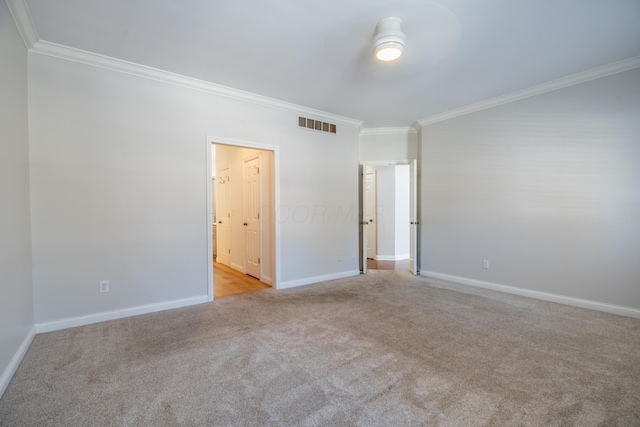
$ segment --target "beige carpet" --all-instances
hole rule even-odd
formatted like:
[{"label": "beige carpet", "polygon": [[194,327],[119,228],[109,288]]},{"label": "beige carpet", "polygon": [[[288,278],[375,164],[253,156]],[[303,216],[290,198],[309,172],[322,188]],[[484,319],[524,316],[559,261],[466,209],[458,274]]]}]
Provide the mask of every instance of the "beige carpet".
[{"label": "beige carpet", "polygon": [[206,304],[38,335],[0,402],[0,426],[165,426],[256,425],[397,426],[640,426],[640,320],[413,277],[408,272],[372,271],[367,275],[284,291],[269,290],[225,298]]}]

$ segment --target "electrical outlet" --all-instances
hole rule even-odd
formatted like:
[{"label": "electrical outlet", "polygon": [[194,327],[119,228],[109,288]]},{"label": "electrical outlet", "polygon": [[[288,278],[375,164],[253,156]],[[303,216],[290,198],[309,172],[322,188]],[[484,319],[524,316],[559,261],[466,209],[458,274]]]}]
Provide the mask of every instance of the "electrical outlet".
[{"label": "electrical outlet", "polygon": [[105,293],[109,292],[109,281],[107,280],[101,280],[99,283],[99,292],[101,293]]},{"label": "electrical outlet", "polygon": [[489,269],[489,260],[483,260],[483,269]]},{"label": "electrical outlet", "polygon": [[337,258],[338,262],[341,262],[342,260],[342,253],[338,253]]}]

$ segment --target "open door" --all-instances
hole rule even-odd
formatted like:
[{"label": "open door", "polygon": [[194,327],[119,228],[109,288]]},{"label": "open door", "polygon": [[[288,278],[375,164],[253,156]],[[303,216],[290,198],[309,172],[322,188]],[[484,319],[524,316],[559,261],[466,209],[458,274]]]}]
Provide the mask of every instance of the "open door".
[{"label": "open door", "polygon": [[417,262],[417,232],[419,223],[417,213],[417,162],[415,159],[410,162],[410,266],[411,272],[415,275],[419,274]]},{"label": "open door", "polygon": [[369,223],[366,217],[367,213],[367,192],[366,165],[361,163],[359,174],[360,180],[361,202],[359,220],[360,253],[360,270],[361,274],[365,274],[367,270],[367,239],[368,225]]},{"label": "open door", "polygon": [[261,229],[260,225],[261,193],[261,182],[260,178],[261,160],[261,154],[244,160],[243,165],[243,179],[244,183],[243,200],[243,218],[245,250],[244,259],[245,273],[258,279],[261,279]]},{"label": "open door", "polygon": [[366,184],[366,208],[364,221],[368,221],[367,232],[367,244],[366,259],[377,259],[377,177],[377,169],[372,166],[367,166],[365,170]]},{"label": "open door", "polygon": [[217,262],[225,265],[230,266],[230,253],[231,231],[230,198],[230,184],[229,180],[230,174],[229,166],[217,172],[218,184],[218,189],[217,218],[218,222],[216,231],[217,237]]}]

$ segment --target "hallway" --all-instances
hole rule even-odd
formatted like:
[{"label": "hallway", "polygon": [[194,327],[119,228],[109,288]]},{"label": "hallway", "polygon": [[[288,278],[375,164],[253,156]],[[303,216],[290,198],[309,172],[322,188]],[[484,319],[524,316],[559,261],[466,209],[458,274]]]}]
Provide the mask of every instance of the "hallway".
[{"label": "hallway", "polygon": [[214,299],[234,295],[271,288],[272,287],[248,275],[242,273],[223,264],[213,261],[214,283]]}]

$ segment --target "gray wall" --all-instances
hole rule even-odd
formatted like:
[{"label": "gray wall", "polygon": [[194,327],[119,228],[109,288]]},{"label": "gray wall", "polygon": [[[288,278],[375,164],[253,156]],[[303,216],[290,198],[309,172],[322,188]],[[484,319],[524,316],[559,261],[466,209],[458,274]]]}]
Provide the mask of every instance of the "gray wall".
[{"label": "gray wall", "polygon": [[5,2],[1,1],[0,6],[0,217],[0,391],[1,396],[16,366],[10,363],[25,340],[33,334],[34,319],[31,268],[31,246],[29,188],[27,101],[27,51],[18,32]]},{"label": "gray wall", "polygon": [[[640,68],[423,127],[421,134],[422,186],[421,269],[425,271],[640,309]],[[490,269],[482,269],[482,259],[490,260]]]},{"label": "gray wall", "polygon": [[407,160],[412,160],[417,158],[418,150],[418,134],[412,129],[384,128],[376,128],[374,129],[363,129],[359,138],[359,158],[361,162],[366,161]]},{"label": "gray wall", "polygon": [[[358,273],[357,202],[358,125],[338,124],[337,135],[297,128],[297,112],[279,109],[30,52],[29,63],[29,115],[34,288],[36,324],[175,301],[206,297],[208,288],[207,229],[207,206],[206,135],[280,147],[280,201],[281,273],[279,279],[283,287],[299,285],[314,278]],[[99,280],[110,279],[110,293],[98,293]]]}]

